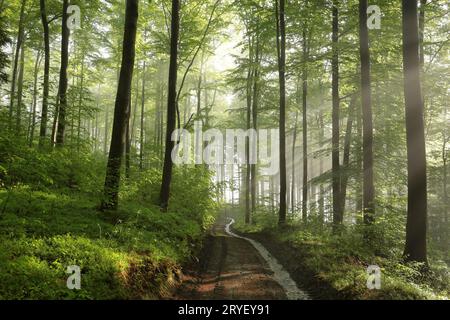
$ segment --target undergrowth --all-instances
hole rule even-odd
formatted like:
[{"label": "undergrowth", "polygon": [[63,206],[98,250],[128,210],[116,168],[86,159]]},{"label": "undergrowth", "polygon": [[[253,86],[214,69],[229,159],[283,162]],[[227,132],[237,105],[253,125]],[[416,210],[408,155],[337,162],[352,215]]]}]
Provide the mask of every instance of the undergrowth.
[{"label": "undergrowth", "polygon": [[[347,224],[338,234],[333,233],[331,225],[322,223],[317,216],[312,216],[306,224],[291,216],[288,225],[282,228],[277,227],[277,215],[264,210],[259,210],[254,216],[252,225],[245,225],[243,219],[239,219],[235,227],[239,232],[258,238],[268,246],[272,246],[272,251],[292,273],[306,273],[310,279],[298,274],[300,281],[309,282],[313,287],[323,285],[324,290],[329,290],[334,293],[324,294],[327,298],[350,299],[450,299],[450,269],[438,252],[431,250],[428,268],[418,264],[404,262],[402,256],[403,243],[402,231],[403,220],[396,215],[385,211],[382,215],[378,216],[375,225],[371,227],[364,227],[362,223]],[[381,290],[368,290],[367,285],[368,274],[366,269],[371,265],[379,266],[381,270]],[[366,240],[369,233],[370,241]]]},{"label": "undergrowth", "polygon": [[[180,266],[198,252],[206,228],[214,222],[215,204],[211,199],[214,191],[210,184],[209,173],[205,168],[177,168],[174,172],[171,203],[168,213],[161,213],[156,203],[161,175],[158,170],[139,171],[134,169],[132,178],[122,181],[119,210],[115,212],[101,212],[97,210],[100,201],[105,164],[102,156],[90,156],[84,153],[72,153],[64,149],[44,152],[13,145],[4,140],[0,146],[0,299],[156,299],[168,296],[179,280]],[[66,282],[70,274],[66,274],[67,266],[78,265],[81,269],[81,290],[68,290]]]}]

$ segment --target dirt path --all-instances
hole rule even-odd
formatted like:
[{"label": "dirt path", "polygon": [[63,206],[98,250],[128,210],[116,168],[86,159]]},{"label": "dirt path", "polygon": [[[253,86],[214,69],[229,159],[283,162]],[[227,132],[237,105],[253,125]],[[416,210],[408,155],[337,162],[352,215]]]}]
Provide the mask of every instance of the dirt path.
[{"label": "dirt path", "polygon": [[199,264],[189,270],[184,271],[184,283],[177,295],[176,299],[197,300],[270,300],[305,299],[308,297],[300,291],[298,295],[293,295],[291,290],[286,285],[279,273],[281,266],[275,264],[262,252],[246,239],[240,238],[229,232],[230,220],[223,216],[216,224],[211,232],[211,236],[207,240]]}]

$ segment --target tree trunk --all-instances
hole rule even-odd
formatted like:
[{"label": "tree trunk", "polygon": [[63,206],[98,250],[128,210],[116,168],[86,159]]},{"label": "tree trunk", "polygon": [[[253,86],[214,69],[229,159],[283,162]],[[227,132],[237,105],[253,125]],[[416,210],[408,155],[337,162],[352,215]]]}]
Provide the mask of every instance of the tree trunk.
[{"label": "tree trunk", "polygon": [[[259,75],[260,51],[259,36],[257,33],[256,40],[255,59],[255,63],[253,79],[253,93],[252,116],[252,128],[256,131],[258,126],[257,119],[258,121],[259,95]],[[256,164],[252,164],[251,167],[251,212],[253,216],[256,210],[257,200],[257,168]],[[255,142],[252,147],[252,151],[255,156],[258,150]]]},{"label": "tree trunk", "polygon": [[130,134],[130,140],[131,138],[130,144],[134,144],[135,148],[136,146],[136,141],[135,137],[136,129],[135,129],[137,114],[139,99],[139,76],[137,73],[137,69],[136,71],[136,79],[135,96],[134,105],[132,113],[132,120]]},{"label": "tree trunk", "polygon": [[292,160],[292,169],[291,173],[292,177],[291,186],[291,208],[293,213],[295,209],[295,196],[294,198],[296,186],[295,184],[296,180],[295,162],[296,158],[295,155],[297,138],[298,122],[298,114],[299,116],[298,110],[296,113],[294,129],[293,136],[291,162]]},{"label": "tree trunk", "polygon": [[357,139],[357,145],[356,143],[357,149],[355,150],[356,158],[356,212],[363,212],[363,169],[362,146],[363,135],[362,130],[362,108],[358,107],[356,115]]},{"label": "tree trunk", "polygon": [[[131,171],[131,146],[130,127],[130,118],[129,118],[126,125],[126,138],[125,157],[125,175],[126,179],[130,179]],[[130,111],[131,109],[131,93],[130,96],[130,103],[129,101],[130,107]]]},{"label": "tree trunk", "polygon": [[33,92],[32,109],[31,119],[29,127],[29,146],[32,147],[33,145],[35,131],[36,125],[36,113],[37,105],[38,85],[38,81],[39,71],[42,59],[41,52],[41,50],[39,50],[36,58],[34,70]]},{"label": "tree trunk", "polygon": [[420,64],[423,72],[423,70],[425,60],[424,43],[425,23],[425,8],[427,4],[427,0],[420,0],[419,24],[419,40],[420,46],[419,48]]},{"label": "tree trunk", "polygon": [[286,130],[285,126],[286,104],[286,81],[285,77],[286,61],[286,36],[285,13],[285,0],[280,0],[280,5],[278,10],[278,0],[276,0],[277,40],[278,62],[279,79],[280,99],[280,114],[279,118],[280,140],[280,193],[279,224],[283,226],[286,222],[286,193],[287,189],[286,168]]},{"label": "tree trunk", "polygon": [[[450,253],[449,246],[450,246],[449,239],[449,229],[450,227],[448,213],[449,206],[448,193],[448,173],[447,169],[448,163],[447,134],[444,128],[443,138],[444,142],[442,151],[443,169],[443,194],[444,216],[444,224],[445,228],[444,233],[444,249],[447,254],[447,257],[450,257]],[[447,115],[447,109],[445,109],[445,119]]]},{"label": "tree trunk", "polygon": [[349,176],[350,156],[352,136],[354,113],[356,105],[356,95],[354,95],[351,100],[349,107],[349,111],[348,115],[345,140],[344,145],[344,151],[341,180],[341,194],[342,200],[341,207],[341,212],[345,213],[346,199],[348,182]]},{"label": "tree trunk", "polygon": [[140,129],[140,152],[139,159],[140,157],[139,167],[141,171],[143,170],[144,166],[143,162],[144,160],[144,137],[145,129],[144,131],[145,117],[145,93],[146,77],[145,72],[146,74],[146,62],[145,60],[143,64],[142,78],[142,82],[141,103],[141,108]]},{"label": "tree trunk", "polygon": [[24,38],[24,30],[25,8],[27,0],[22,0],[21,5],[19,22],[19,26],[14,58],[13,69],[11,84],[10,100],[9,113],[9,128],[11,131],[12,127],[13,115],[14,109],[15,95],[17,75],[17,71],[19,62],[19,58]]},{"label": "tree trunk", "polygon": [[406,232],[406,243],[404,253],[406,260],[427,263],[427,186],[426,155],[423,114],[424,110],[420,79],[419,38],[417,15],[417,1],[406,0],[402,0],[403,42],[404,76],[404,84],[406,111],[407,150],[408,162],[408,208]]},{"label": "tree trunk", "polygon": [[372,113],[371,90],[370,56],[369,43],[369,36],[367,24],[368,15],[367,14],[368,0],[359,0],[360,48],[361,70],[361,96],[363,119],[363,204],[364,220],[365,224],[369,225],[373,223],[375,210],[375,205],[374,201],[375,196],[373,166],[373,126]]},{"label": "tree trunk", "polygon": [[[249,130],[251,129],[251,115],[252,101],[251,86],[254,72],[253,67],[253,42],[250,36],[248,40],[249,52],[249,65],[247,75],[246,98],[247,103],[246,116],[246,129]],[[251,221],[251,176],[250,153],[250,146],[249,139],[247,136],[246,140],[246,161],[245,196],[245,221],[248,225]]]},{"label": "tree trunk", "polygon": [[333,0],[332,17],[333,15],[332,24],[332,40],[333,44],[332,65],[332,169],[333,177],[332,181],[333,197],[333,225],[335,232],[343,221],[343,213],[341,212],[341,208],[340,175],[340,115],[339,79],[339,50],[338,46],[339,36],[339,9],[338,11],[339,0]]},{"label": "tree trunk", "polygon": [[307,212],[308,196],[308,152],[307,121],[307,105],[308,83],[308,74],[307,63],[309,59],[308,55],[307,38],[306,28],[304,26],[303,35],[303,55],[302,78],[302,112],[303,118],[302,122],[303,128],[303,175],[302,216],[303,222],[306,222],[308,214]]},{"label": "tree trunk", "polygon": [[160,195],[160,205],[163,212],[167,211],[170,197],[170,188],[172,176],[173,163],[171,155],[174,145],[174,141],[172,141],[172,133],[174,132],[176,125],[177,93],[177,74],[178,68],[177,64],[178,54],[178,44],[180,24],[180,0],[172,0],[171,38],[170,59],[169,73],[168,94],[167,119],[167,126],[165,152],[163,174]]},{"label": "tree trunk", "polygon": [[42,147],[45,141],[47,132],[48,110],[49,84],[50,62],[50,51],[49,28],[46,10],[46,4],[45,0],[40,0],[40,5],[41,19],[43,27],[44,49],[44,80],[43,87],[42,108],[41,112],[40,135],[39,146]]},{"label": "tree trunk", "polygon": [[78,109],[78,115],[77,142],[77,149],[79,152],[81,141],[81,124],[82,116],[81,118],[82,112],[82,108],[84,96],[83,92],[84,88],[84,54],[81,63],[80,84],[79,104]]},{"label": "tree trunk", "polygon": [[127,0],[126,5],[125,28],[124,32],[123,45],[122,62],[118,87],[115,106],[113,129],[110,149],[105,181],[104,196],[101,207],[104,210],[112,209],[113,210],[117,209],[120,178],[120,172],[125,145],[127,124],[130,114],[130,100],[135,54],[135,47],[138,13],[138,0]]},{"label": "tree trunk", "polygon": [[[320,185],[319,206],[319,210],[320,222],[323,224],[325,221],[325,190],[324,185],[321,181]],[[325,136],[324,120],[323,111],[319,111],[319,141],[320,149],[322,149],[324,144]],[[320,159],[319,168],[320,172],[320,176],[322,176],[324,171],[323,166],[323,159],[321,156]]]},{"label": "tree trunk", "polygon": [[23,90],[24,71],[25,65],[25,54],[24,41],[22,44],[20,56],[20,66],[18,80],[17,104],[16,119],[16,132],[17,136],[20,136],[21,132],[21,120],[22,112]]},{"label": "tree trunk", "polygon": [[59,79],[59,94],[58,98],[59,102],[58,118],[58,122],[56,136],[56,143],[59,147],[64,145],[66,122],[67,96],[67,92],[68,82],[67,73],[69,58],[69,43],[70,31],[67,26],[68,16],[67,9],[69,5],[69,0],[63,0],[62,24],[61,57],[61,63]]}]

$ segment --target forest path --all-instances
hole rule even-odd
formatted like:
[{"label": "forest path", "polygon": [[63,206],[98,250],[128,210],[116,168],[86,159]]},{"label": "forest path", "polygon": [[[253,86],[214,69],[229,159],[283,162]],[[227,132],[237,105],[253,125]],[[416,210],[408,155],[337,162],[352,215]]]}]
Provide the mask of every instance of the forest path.
[{"label": "forest path", "polygon": [[275,300],[298,299],[308,299],[307,295],[298,288],[287,273],[279,272],[285,270],[272,258],[268,258],[265,253],[250,242],[251,240],[234,235],[229,229],[234,220],[222,216],[211,230],[211,234],[206,241],[199,264],[191,270],[185,270],[183,284],[177,294],[175,299],[200,300]]}]

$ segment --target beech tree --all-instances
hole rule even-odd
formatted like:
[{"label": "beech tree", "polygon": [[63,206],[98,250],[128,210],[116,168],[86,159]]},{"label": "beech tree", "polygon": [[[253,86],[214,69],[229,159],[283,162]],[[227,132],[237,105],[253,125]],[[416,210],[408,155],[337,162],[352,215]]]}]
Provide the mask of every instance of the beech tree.
[{"label": "beech tree", "polygon": [[417,1],[403,0],[402,5],[403,40],[403,54],[404,84],[406,115],[407,147],[408,169],[408,203],[405,250],[404,254],[407,260],[427,263],[427,182],[426,159],[425,137],[424,126],[424,106],[421,86],[419,48],[419,39]]},{"label": "beech tree", "polygon": [[101,206],[102,210],[117,209],[121,166],[126,142],[127,124],[129,122],[131,89],[134,66],[136,34],[137,29],[138,9],[139,0],[127,0],[126,4],[125,23],[124,35],[122,49],[123,47],[122,61],[115,105],[112,135],[105,180],[104,195]]},{"label": "beech tree", "polygon": [[170,53],[170,63],[169,70],[168,91],[167,114],[166,144],[165,148],[163,174],[160,193],[160,206],[163,211],[167,211],[170,197],[170,186],[172,178],[173,163],[171,154],[175,144],[171,137],[176,127],[177,91],[178,52],[178,45],[180,22],[180,0],[172,0],[172,7]]}]

